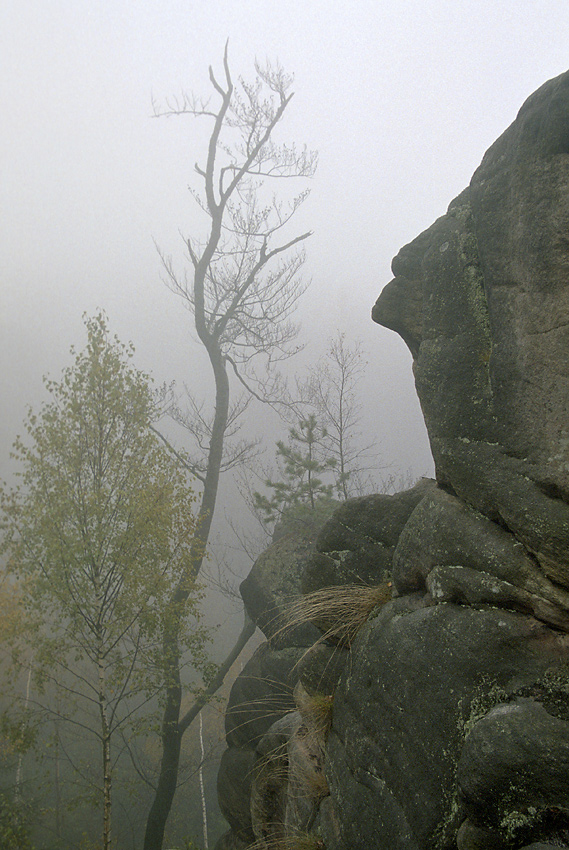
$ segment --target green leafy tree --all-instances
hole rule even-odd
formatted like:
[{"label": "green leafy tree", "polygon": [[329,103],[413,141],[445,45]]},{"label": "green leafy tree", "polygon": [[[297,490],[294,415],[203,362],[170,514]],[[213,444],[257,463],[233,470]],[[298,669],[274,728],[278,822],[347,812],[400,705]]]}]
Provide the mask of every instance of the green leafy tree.
[{"label": "green leafy tree", "polygon": [[[96,737],[102,758],[96,793],[102,804],[102,848],[110,850],[113,765],[112,748],[115,737],[144,712],[149,700],[169,688],[162,642],[173,615],[169,604],[176,587],[183,586],[186,591],[175,612],[178,638],[188,660],[197,665],[204,661],[204,633],[197,623],[197,590],[194,582],[197,526],[194,516],[194,496],[185,473],[150,428],[156,412],[150,378],[132,365],[133,349],[110,337],[104,315],[86,319],[87,345],[64,372],[61,381],[44,380],[50,398],[37,413],[29,412],[25,425],[27,436],[16,440],[13,453],[19,467],[19,487],[0,491],[9,569],[25,589],[22,599],[37,688],[58,690],[64,719],[77,723]],[[81,702],[83,714],[74,713]]]},{"label": "green leafy tree", "polygon": [[29,823],[31,819],[31,813],[20,803],[16,803],[3,792],[0,796],[0,845],[3,850],[34,850],[29,833]]}]

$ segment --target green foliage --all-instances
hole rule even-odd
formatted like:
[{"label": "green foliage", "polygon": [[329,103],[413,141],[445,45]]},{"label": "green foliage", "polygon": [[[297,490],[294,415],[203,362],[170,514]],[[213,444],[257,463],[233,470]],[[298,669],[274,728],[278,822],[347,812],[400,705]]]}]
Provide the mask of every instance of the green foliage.
[{"label": "green foliage", "polygon": [[289,519],[294,519],[296,514],[324,509],[331,504],[334,487],[334,483],[325,483],[321,478],[336,467],[336,459],[322,456],[322,443],[327,435],[326,429],[320,427],[314,415],[310,415],[299,422],[298,428],[290,428],[288,443],[281,441],[277,442],[277,456],[279,463],[280,478],[276,480],[267,479],[264,484],[272,491],[272,495],[268,497],[258,492],[253,494],[255,508],[267,523],[275,523],[285,515]]},{"label": "green foliage", "polygon": [[34,745],[36,740],[37,731],[34,726],[22,721],[22,717],[18,716],[15,720],[6,709],[0,715],[0,765],[4,760],[17,755],[22,755],[29,751]]},{"label": "green foliage", "polygon": [[190,838],[189,838],[184,842],[184,846],[183,850],[201,850],[200,846],[196,843]]},{"label": "green foliage", "polygon": [[[141,712],[149,698],[172,684],[165,679],[164,639],[174,617],[184,625],[176,647],[195,667],[205,663],[205,631],[199,626],[197,606],[200,594],[193,581],[193,560],[197,555],[195,540],[194,496],[185,474],[150,427],[157,414],[150,378],[132,365],[133,349],[110,337],[105,317],[101,314],[86,319],[87,345],[63,373],[61,381],[44,380],[50,398],[36,414],[30,410],[25,424],[26,436],[15,441],[13,454],[19,465],[19,485],[14,489],[0,489],[3,541],[11,581],[22,587],[20,635],[11,638],[15,651],[27,665],[32,652],[35,685],[49,697],[58,689],[60,704],[48,710],[68,717],[74,710],[73,702],[96,707],[102,723],[92,731],[107,748],[107,771],[111,770],[108,749],[113,733],[128,723],[139,732]],[[187,592],[179,606],[169,604],[180,586]]]},{"label": "green foliage", "polygon": [[[1,492],[5,534],[4,547],[9,553],[9,569],[26,587],[24,607],[42,664],[53,665],[64,654],[94,660],[101,654],[120,682],[130,665],[133,652],[142,650],[139,635],[151,642],[162,633],[165,602],[186,572],[194,533],[193,495],[184,475],[149,427],[157,414],[149,377],[132,366],[133,349],[110,338],[103,315],[86,320],[88,343],[85,351],[76,355],[75,363],[64,371],[62,382],[44,381],[52,399],[36,414],[30,411],[26,422],[27,442],[18,437],[13,453],[20,465],[18,489]],[[126,640],[131,643],[131,652],[118,652],[119,643]],[[52,627],[48,633],[42,628],[48,619]]]},{"label": "green foliage", "polygon": [[29,834],[28,824],[30,812],[21,804],[14,802],[10,795],[6,793],[0,793],[0,847],[4,850],[33,850],[33,846],[30,839]]}]

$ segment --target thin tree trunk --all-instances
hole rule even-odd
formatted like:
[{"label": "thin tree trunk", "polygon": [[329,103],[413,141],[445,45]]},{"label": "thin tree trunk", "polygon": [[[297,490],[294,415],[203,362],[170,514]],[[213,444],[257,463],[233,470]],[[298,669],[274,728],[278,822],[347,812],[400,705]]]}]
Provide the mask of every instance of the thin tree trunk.
[{"label": "thin tree trunk", "polygon": [[57,712],[55,724],[55,790],[55,832],[58,843],[61,838],[61,800],[60,777],[60,747],[59,724],[59,699],[57,705]]},{"label": "thin tree trunk", "polygon": [[240,635],[210,684],[195,701],[180,720],[179,717],[179,705],[181,701],[181,687],[179,699],[175,694],[168,695],[167,706],[171,713],[165,713],[162,734],[162,755],[159,779],[153,803],[148,816],[144,841],[144,850],[162,850],[165,828],[176,790],[182,737],[210,697],[214,695],[223,683],[228,672],[255,631],[255,625],[245,613],[245,621]]},{"label": "thin tree trunk", "polygon": [[208,454],[207,469],[198,517],[198,524],[194,548],[191,561],[191,573],[182,576],[170,603],[170,628],[165,631],[163,643],[166,672],[166,681],[170,682],[167,691],[162,730],[162,755],[159,779],[154,800],[148,818],[143,850],[161,850],[166,822],[170,812],[176,788],[183,731],[179,727],[182,693],[180,678],[180,661],[179,636],[186,603],[193,586],[193,580],[199,574],[203,561],[215,508],[223,451],[223,443],[228,420],[229,402],[229,382],[222,355],[210,341],[207,347],[215,377],[216,395],[214,420]]},{"label": "thin tree trunk", "polygon": [[[278,227],[267,229],[256,262],[231,296],[226,307],[213,323],[209,321],[206,287],[211,264],[219,250],[224,214],[240,184],[258,171],[254,167],[270,139],[274,127],[279,123],[292,95],[285,96],[286,87],[282,81],[269,86],[280,94],[280,104],[273,109],[267,122],[251,119],[243,136],[246,151],[240,165],[222,167],[217,175],[216,157],[220,148],[220,137],[232,99],[233,87],[228,62],[226,45],[224,55],[225,88],[218,83],[210,67],[210,81],[223,101],[214,116],[214,124],[209,141],[205,171],[196,164],[196,170],[204,179],[205,205],[211,218],[210,234],[199,256],[194,252],[191,240],[186,241],[194,270],[191,298],[186,285],[181,288],[191,303],[197,335],[207,352],[214,375],[215,391],[215,406],[197,529],[189,570],[180,580],[169,606],[173,624],[163,639],[167,689],[162,730],[162,757],[157,791],[147,822],[144,850],[161,850],[165,826],[175,793],[182,737],[192,718],[194,707],[200,712],[199,699],[180,721],[182,694],[179,675],[180,650],[179,643],[180,625],[193,584],[201,569],[215,509],[229,413],[229,383],[224,345],[224,334],[238,307],[255,281],[256,276],[271,259],[311,235],[306,233],[275,249],[268,250],[269,237]],[[207,688],[205,693],[214,693],[223,682],[224,674],[214,689]],[[298,174],[305,173],[303,161],[298,167]],[[282,165],[289,168],[286,156]]]},{"label": "thin tree trunk", "polygon": [[101,726],[102,755],[103,769],[103,850],[111,850],[112,801],[112,778],[111,755],[111,736],[107,714],[106,697],[106,682],[104,662],[99,653],[98,662],[98,686],[99,710]]},{"label": "thin tree trunk", "polygon": [[112,788],[111,765],[110,736],[107,728],[103,742],[103,760],[104,780],[103,795],[104,799],[103,828],[103,846],[104,850],[110,850],[111,846],[111,825],[112,803],[111,794]]},{"label": "thin tree trunk", "polygon": [[203,830],[204,846],[204,850],[209,850],[208,835],[207,812],[207,808],[205,796],[203,776],[203,766],[205,758],[205,753],[203,735],[203,720],[202,711],[200,711],[199,718],[199,730],[201,757],[199,769],[199,780],[202,809]]},{"label": "thin tree trunk", "polygon": [[[22,766],[23,762],[23,753],[19,752],[15,782],[15,790],[14,795],[16,802],[20,802],[21,796]],[[29,702],[31,683],[33,660],[33,654],[30,658],[29,665],[26,689],[26,695],[24,705],[24,718],[27,713]],[[24,720],[21,727],[23,733],[26,721]]]},{"label": "thin tree trunk", "polygon": [[171,720],[162,735],[162,753],[160,773],[153,803],[148,816],[144,841],[144,850],[161,850],[163,844],[165,828],[176,790],[181,746],[181,734],[176,720]]}]

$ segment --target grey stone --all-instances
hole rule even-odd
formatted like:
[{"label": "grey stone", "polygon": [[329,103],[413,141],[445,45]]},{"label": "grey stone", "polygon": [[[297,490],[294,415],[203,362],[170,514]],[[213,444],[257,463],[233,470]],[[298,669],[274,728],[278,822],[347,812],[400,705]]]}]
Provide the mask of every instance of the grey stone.
[{"label": "grey stone", "polygon": [[219,838],[215,845],[215,850],[246,850],[246,848],[250,846],[250,840],[242,840],[230,829]]},{"label": "grey stone", "polygon": [[454,496],[439,488],[432,488],[413,511],[400,536],[393,558],[393,581],[399,593],[407,593],[425,588],[427,576],[434,567],[459,565],[494,576],[525,591],[536,599],[536,606],[525,608],[539,615],[537,608],[541,603],[546,621],[567,629],[567,612],[569,608],[569,594],[546,577],[535,558],[531,556],[515,536]]},{"label": "grey stone", "polygon": [[451,846],[463,817],[453,798],[455,772],[466,734],[477,714],[534,683],[556,664],[563,671],[562,659],[568,639],[528,616],[492,608],[480,610],[448,604],[416,609],[405,597],[386,605],[374,620],[365,626],[353,646],[351,659],[335,693],[332,731],[327,747],[326,771],[341,835],[336,848],[392,847],[419,848]]},{"label": "grey stone", "polygon": [[521,589],[514,584],[502,580],[482,571],[460,566],[433,567],[427,578],[426,584],[433,600],[437,602],[455,602],[472,606],[489,605],[528,613],[569,633],[569,609],[565,609],[546,600],[541,597]]},{"label": "grey stone", "polygon": [[543,821],[551,810],[569,811],[569,723],[550,715],[540,703],[528,698],[519,698],[510,702],[496,705],[473,726],[466,739],[460,757],[457,770],[458,789],[464,809],[471,820],[495,828],[510,829],[504,838],[511,838],[517,831],[531,828],[534,822],[543,830]]},{"label": "grey stone", "polygon": [[[242,748],[280,743],[286,782],[276,763],[262,795],[262,835],[290,839],[286,829],[318,825],[328,850],[497,850],[569,846],[569,374],[569,72],[547,83],[524,104],[515,122],[489,150],[467,189],[451,203],[446,214],[399,252],[392,265],[394,280],[385,287],[373,310],[373,320],[398,332],[411,350],[416,383],[435,460],[437,482],[425,481],[403,494],[368,496],[341,504],[315,539],[313,533],[301,540],[283,526],[272,549],[260,559],[243,587],[248,609],[274,643],[260,651],[233,690],[228,718],[228,741]],[[324,588],[379,584],[391,573],[396,598],[376,607],[346,653],[339,655],[305,626],[287,633],[277,630],[289,597]],[[318,693],[333,699],[332,723],[322,764],[331,793],[319,803],[297,777],[292,783],[303,800],[290,805],[290,760],[301,766],[322,759],[301,730],[309,730],[307,700]],[[292,690],[298,679],[309,694],[298,700],[302,723],[294,710],[264,738],[270,724],[292,708]],[[275,714],[255,708],[276,701]]]},{"label": "grey stone", "polygon": [[[250,799],[255,755],[252,750],[232,748],[224,751],[220,764],[217,781],[218,797],[222,814],[230,825],[233,838],[239,843],[250,844],[254,839],[251,820]],[[230,835],[225,839],[227,847],[232,847]],[[240,778],[239,783],[234,782],[236,775]]]},{"label": "grey stone", "polygon": [[278,841],[286,834],[296,834],[308,831],[313,823],[321,800],[328,792],[322,769],[323,759],[323,741],[316,730],[310,727],[300,711],[293,711],[273,724],[258,744],[251,793],[251,813],[252,827],[256,838],[265,842]]},{"label": "grey stone", "polygon": [[348,584],[373,585],[379,583],[391,572],[393,553],[401,533],[412,511],[427,492],[434,486],[434,482],[424,478],[412,489],[394,495],[376,494],[348,500],[336,511],[324,526],[316,542],[316,551],[307,564],[302,581],[302,590],[307,593],[329,586]]},{"label": "grey stone", "polygon": [[299,679],[305,689],[311,694],[325,694],[332,695],[335,690],[338,680],[349,659],[349,654],[347,649],[337,646],[331,646],[321,643],[317,643],[303,654],[298,664]]},{"label": "grey stone", "polygon": [[456,842],[457,846],[457,850],[508,850],[508,844],[500,834],[499,832],[478,826],[474,824],[470,820],[466,819],[459,828]]},{"label": "grey stone", "polygon": [[276,648],[294,645],[308,647],[320,637],[317,629],[309,623],[299,625],[292,628],[288,626],[287,611],[291,604],[301,594],[301,580],[308,560],[313,550],[317,531],[311,528],[307,531],[304,527],[299,531],[284,533],[256,560],[248,576],[240,585],[240,592],[250,617]]},{"label": "grey stone", "polygon": [[546,575],[559,584],[569,586],[566,554],[569,548],[569,244],[565,235],[569,230],[569,72],[547,83],[524,104],[516,120],[487,152],[468,189],[451,204],[446,215],[400,252],[393,264],[394,280],[384,289],[373,310],[374,320],[399,332],[412,350],[417,388],[430,437],[439,483],[451,488],[462,499],[511,531],[536,557]]},{"label": "grey stone", "polygon": [[295,708],[293,696],[293,689],[298,677],[296,665],[303,652],[303,649],[293,648],[275,650],[267,643],[260,646],[237,678],[231,690],[225,717],[226,739],[229,746],[254,748],[260,739],[274,722]]},{"label": "grey stone", "polygon": [[522,850],[555,850],[560,847],[565,846],[569,846],[566,844],[562,845],[558,843],[554,844],[540,842],[536,842],[522,848]]}]

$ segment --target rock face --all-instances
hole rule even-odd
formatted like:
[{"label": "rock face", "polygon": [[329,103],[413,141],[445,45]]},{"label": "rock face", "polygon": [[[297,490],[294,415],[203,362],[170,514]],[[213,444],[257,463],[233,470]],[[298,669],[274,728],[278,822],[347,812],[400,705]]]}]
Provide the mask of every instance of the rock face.
[{"label": "rock face", "polygon": [[569,73],[546,84],[525,102],[515,122],[487,152],[470,185],[429,229],[401,250],[393,262],[394,280],[384,289],[373,310],[373,320],[399,332],[413,353],[416,384],[429,434],[439,482],[488,517],[514,533],[552,580],[569,587],[567,552],[569,548],[569,204]]},{"label": "rock face", "polygon": [[241,593],[250,616],[267,638],[248,662],[232,687],[225,718],[227,749],[222,757],[218,777],[218,794],[221,810],[232,829],[219,840],[216,850],[241,850],[259,840],[272,846],[290,830],[297,832],[313,824],[322,795],[328,791],[323,769],[323,734],[307,707],[312,693],[323,687],[332,692],[340,675],[343,659],[336,652],[332,663],[326,647],[317,644],[321,634],[312,623],[300,623],[296,628],[285,627],[284,613],[290,602],[301,595],[301,582],[323,520],[321,516],[319,524],[294,522],[294,527],[278,528],[272,545],[262,554],[241,586]]},{"label": "rock face", "polygon": [[[436,481],[423,481],[405,493],[364,497],[342,504],[298,559],[281,543],[281,579],[259,567],[248,585],[257,589],[247,605],[275,645],[264,652],[299,660],[287,675],[295,694],[274,725],[237,736],[228,720],[229,742],[253,761],[250,786],[223,793],[239,802],[247,824],[234,817],[233,847],[254,837],[260,847],[325,846],[329,850],[509,850],[569,846],[569,72],[549,82],[527,100],[514,123],[487,152],[469,187],[450,206],[447,212],[393,260],[394,280],[384,288],[373,310],[373,320],[400,333],[413,354],[415,378],[436,464]],[[290,646],[271,633],[269,611],[278,609],[286,574],[304,593],[331,587],[348,596],[347,584],[379,585],[390,576],[394,598],[376,609],[348,647],[312,638],[315,622],[293,634]],[[316,703],[328,700],[332,720],[315,735],[308,732]],[[299,775],[297,753],[305,760]],[[306,764],[315,768],[307,781]]]}]

